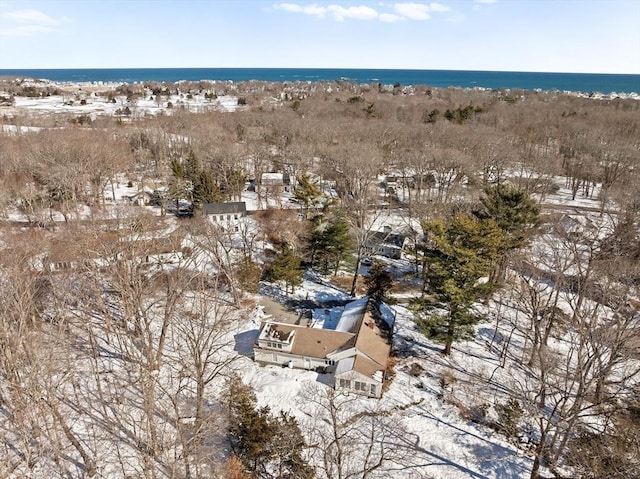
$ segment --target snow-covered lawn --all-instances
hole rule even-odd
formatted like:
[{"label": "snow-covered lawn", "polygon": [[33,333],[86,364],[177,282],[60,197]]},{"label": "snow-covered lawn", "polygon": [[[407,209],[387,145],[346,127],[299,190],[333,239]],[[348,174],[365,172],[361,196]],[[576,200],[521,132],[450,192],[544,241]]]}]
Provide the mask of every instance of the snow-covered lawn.
[{"label": "snow-covered lawn", "polygon": [[[394,334],[394,349],[396,353],[394,374],[381,400],[354,397],[350,407],[364,411],[374,410],[390,415],[390,421],[402,426],[404,447],[410,447],[415,453],[411,466],[394,472],[394,477],[405,478],[423,477],[444,478],[513,478],[528,477],[532,460],[497,432],[462,417],[458,402],[470,408],[505,397],[509,373],[504,369],[498,371],[499,359],[486,348],[487,335],[479,334],[476,340],[457,344],[451,358],[440,355],[441,346],[428,340],[415,328],[410,310],[395,305],[396,323]],[[313,412],[307,400],[310,390],[328,388],[326,374],[271,366],[259,366],[249,358],[243,358],[236,363],[244,382],[254,388],[260,406],[268,406],[274,411],[284,411],[294,414],[304,426]],[[295,292],[298,298],[316,300],[321,304],[323,298],[336,298],[334,290],[308,280]],[[340,308],[314,311],[316,327],[339,316]],[[444,390],[441,383],[442,374],[450,374],[456,380]],[[419,364],[423,369],[419,377],[409,374],[411,364]],[[479,330],[493,328],[492,324],[479,325]]]}]

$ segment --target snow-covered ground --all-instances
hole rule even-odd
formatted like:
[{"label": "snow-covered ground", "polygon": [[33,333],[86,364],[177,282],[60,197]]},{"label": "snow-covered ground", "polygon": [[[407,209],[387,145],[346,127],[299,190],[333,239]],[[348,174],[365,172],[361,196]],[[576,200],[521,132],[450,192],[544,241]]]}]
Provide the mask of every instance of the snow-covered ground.
[{"label": "snow-covered ground", "polygon": [[[454,397],[469,406],[492,402],[500,393],[494,384],[508,384],[509,372],[503,369],[498,372],[499,359],[487,351],[485,335],[478,335],[476,340],[457,344],[451,358],[443,357],[440,352],[442,346],[431,342],[418,332],[412,319],[412,313],[402,306],[392,306],[397,318],[394,333],[394,349],[398,355],[394,370],[395,374],[382,398],[378,400],[354,396],[351,407],[361,411],[375,410],[389,415],[391,421],[401,425],[407,442],[414,451],[413,461],[417,466],[394,472],[394,477],[405,478],[424,477],[443,478],[527,478],[531,467],[531,459],[495,431],[462,418],[461,412],[454,404]],[[268,406],[274,411],[292,412],[303,425],[313,412],[306,400],[309,388],[322,390],[327,382],[323,374],[272,366],[259,366],[247,357],[236,363],[244,382],[252,386],[257,395],[259,405]],[[296,293],[298,297],[319,300],[333,296],[333,290],[306,279]],[[319,323],[340,316],[340,307],[327,310],[319,310],[312,313]],[[444,373],[455,376],[455,384],[445,391],[441,388],[440,379]],[[480,381],[486,382],[486,396],[474,397]],[[417,377],[408,372],[413,363],[423,367],[423,373]],[[480,324],[479,330],[491,328],[492,324]]]},{"label": "snow-covered ground", "polygon": [[115,102],[111,101],[106,97],[93,95],[82,95],[82,100],[76,95],[68,95],[54,95],[38,98],[16,96],[13,106],[0,106],[0,114],[10,118],[18,114],[23,115],[37,115],[64,114],[73,116],[88,115],[93,121],[98,116],[118,116],[124,118],[129,117],[155,116],[159,114],[170,114],[175,109],[183,109],[190,112],[200,112],[217,110],[222,111],[234,111],[238,109],[238,96],[220,96],[214,99],[205,99],[203,95],[193,95],[189,98],[183,94],[179,95],[162,96],[157,100],[149,96],[131,101],[123,96],[114,96]]}]

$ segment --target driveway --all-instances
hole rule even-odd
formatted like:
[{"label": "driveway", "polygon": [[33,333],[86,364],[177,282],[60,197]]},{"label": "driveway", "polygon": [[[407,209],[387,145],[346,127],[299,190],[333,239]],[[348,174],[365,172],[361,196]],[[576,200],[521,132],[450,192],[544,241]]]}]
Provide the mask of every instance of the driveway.
[{"label": "driveway", "polygon": [[258,302],[264,309],[265,314],[271,316],[273,320],[280,322],[292,324],[296,324],[300,318],[300,314],[286,305],[277,302],[269,296],[262,295],[258,301]]}]

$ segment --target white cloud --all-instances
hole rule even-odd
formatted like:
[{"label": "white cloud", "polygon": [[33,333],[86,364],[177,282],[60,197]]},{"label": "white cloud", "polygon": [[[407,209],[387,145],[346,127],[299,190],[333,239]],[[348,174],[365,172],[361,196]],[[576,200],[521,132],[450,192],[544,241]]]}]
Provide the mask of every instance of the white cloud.
[{"label": "white cloud", "polygon": [[322,7],[315,4],[306,6],[302,6],[297,4],[285,3],[275,5],[275,7],[289,12],[296,13],[300,13],[322,17],[326,15],[327,11],[327,7]]},{"label": "white cloud", "polygon": [[300,13],[323,18],[330,14],[336,21],[343,21],[348,18],[352,19],[367,20],[372,20],[379,17],[378,11],[368,6],[357,6],[345,7],[337,5],[320,6],[316,4],[307,5],[303,5],[288,3],[275,4],[275,8],[281,9],[293,13]]},{"label": "white cloud", "polygon": [[393,23],[406,19],[403,17],[395,14],[389,13],[383,13],[379,15],[379,20],[383,22]]},{"label": "white cloud", "polygon": [[49,16],[42,12],[35,10],[17,10],[10,12],[4,12],[0,13],[0,18],[3,24],[0,30],[0,36],[26,36],[47,33],[53,33],[58,31],[57,27],[61,25],[66,19],[62,18],[57,19]]},{"label": "white cloud", "polygon": [[442,13],[451,11],[450,7],[446,5],[438,3],[432,3],[428,4],[422,3],[396,3],[394,7],[395,12],[408,19],[415,20],[427,20],[431,18],[431,13]]},{"label": "white cloud", "polygon": [[425,4],[413,3],[400,3],[394,5],[394,9],[397,13],[406,18],[413,20],[426,20],[430,19],[429,11],[429,6]]},{"label": "white cloud", "polygon": [[62,19],[55,19],[37,10],[19,10],[17,11],[0,13],[0,19],[7,20],[19,23],[27,23],[31,24],[57,26],[62,23]]},{"label": "white cloud", "polygon": [[484,6],[489,5],[496,4],[498,0],[474,0],[473,10],[476,11],[480,11]]},{"label": "white cloud", "polygon": [[355,6],[346,8],[341,6],[331,5],[327,7],[337,21],[342,21],[346,18],[350,18],[364,20],[371,20],[376,19],[379,15],[377,11],[370,7],[366,6]]},{"label": "white cloud", "polygon": [[[408,19],[413,20],[427,20],[431,18],[431,13],[449,12],[451,8],[445,5],[438,3],[397,3],[392,5],[393,12],[381,12],[369,6],[364,5],[347,7],[334,4],[325,6],[316,4],[303,5],[295,3],[280,3],[274,5],[274,8],[286,11],[292,13],[297,13],[309,15],[322,18],[329,16],[338,21],[343,21],[346,19],[367,20],[365,21],[377,20],[390,23],[397,22]],[[384,7],[384,3],[379,5]]]},{"label": "white cloud", "polygon": [[431,11],[434,12],[442,13],[443,12],[447,12],[451,11],[451,7],[438,3],[430,3],[429,6]]}]

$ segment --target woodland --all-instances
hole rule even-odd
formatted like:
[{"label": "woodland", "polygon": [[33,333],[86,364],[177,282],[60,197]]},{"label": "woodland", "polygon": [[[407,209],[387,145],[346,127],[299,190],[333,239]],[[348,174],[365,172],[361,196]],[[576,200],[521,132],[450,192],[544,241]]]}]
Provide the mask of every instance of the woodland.
[{"label": "woodland", "polygon": [[[440,402],[453,406],[461,418],[499,436],[527,465],[512,477],[634,478],[640,469],[640,102],[633,99],[594,99],[556,91],[498,90],[323,83],[196,82],[101,85],[61,85],[4,79],[0,83],[0,390],[0,477],[323,478],[445,477],[421,463],[419,449],[403,440],[406,425],[376,407],[375,400],[344,396],[322,385],[304,390],[304,408],[294,412],[266,407],[244,377],[236,336],[256,326],[256,305],[266,288],[289,298],[311,273],[353,297],[366,293],[395,307],[410,326],[398,326],[389,371],[391,389],[402,374],[426,385],[433,379]],[[496,370],[461,393],[453,369],[432,366],[419,345],[429,344],[441,362],[469,355],[465,345],[479,337]],[[202,210],[205,203],[245,200],[249,190],[255,209],[229,229],[212,222]],[[394,263],[366,249],[372,235],[389,225],[407,235],[401,261]],[[19,98],[60,99],[61,107],[28,112],[19,108]],[[117,194],[123,187],[148,193],[143,205],[123,201]],[[264,173],[283,173],[292,187],[260,185]],[[223,111],[214,105],[220,98],[235,98],[234,111]],[[118,106],[113,114],[90,107],[102,103]],[[143,100],[156,106],[154,115],[145,110]],[[483,472],[466,477],[500,477]],[[169,252],[171,259],[148,260]]]}]

